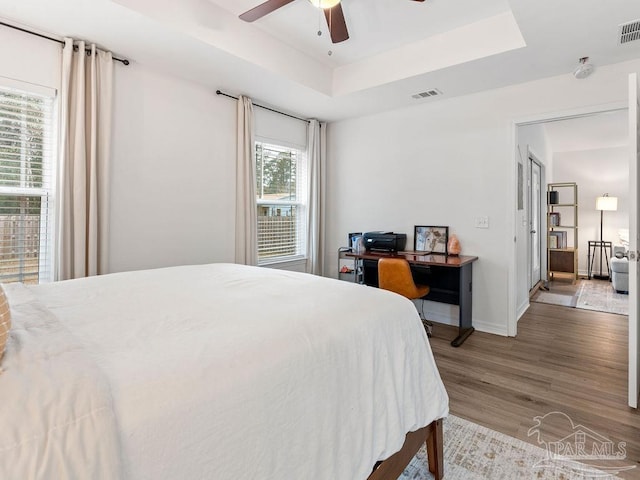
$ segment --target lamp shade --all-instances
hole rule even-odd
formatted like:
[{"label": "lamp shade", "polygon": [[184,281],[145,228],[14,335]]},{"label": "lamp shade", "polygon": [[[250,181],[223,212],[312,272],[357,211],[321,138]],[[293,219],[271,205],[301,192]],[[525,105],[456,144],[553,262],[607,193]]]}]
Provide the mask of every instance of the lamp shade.
[{"label": "lamp shade", "polygon": [[611,197],[606,194],[603,196],[597,197],[596,202],[596,210],[603,211],[617,211],[617,197]]}]

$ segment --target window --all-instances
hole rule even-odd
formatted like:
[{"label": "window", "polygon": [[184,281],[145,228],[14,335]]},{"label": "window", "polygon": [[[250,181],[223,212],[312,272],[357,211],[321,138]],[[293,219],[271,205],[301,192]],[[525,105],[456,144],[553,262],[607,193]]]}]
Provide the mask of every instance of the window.
[{"label": "window", "polygon": [[303,152],[294,148],[260,142],[256,142],[256,187],[258,227],[258,254],[259,264],[274,263],[280,261],[306,258],[306,214],[307,192],[306,166]]},{"label": "window", "polygon": [[52,280],[52,230],[53,192],[52,187],[53,133],[53,91],[42,93],[33,93],[0,86],[0,282],[12,282],[37,283]]}]

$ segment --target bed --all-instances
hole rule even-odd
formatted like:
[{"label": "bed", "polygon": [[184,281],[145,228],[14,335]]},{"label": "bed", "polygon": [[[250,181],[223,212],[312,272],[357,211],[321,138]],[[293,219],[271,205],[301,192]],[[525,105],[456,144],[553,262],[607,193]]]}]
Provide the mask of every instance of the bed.
[{"label": "bed", "polygon": [[448,398],[413,303],[391,292],[304,274],[230,264],[213,264],[128,272],[34,286],[4,284],[13,322],[0,373],[0,478],[5,479],[259,479],[394,479],[426,439],[437,478],[442,476],[442,420],[448,413]]}]

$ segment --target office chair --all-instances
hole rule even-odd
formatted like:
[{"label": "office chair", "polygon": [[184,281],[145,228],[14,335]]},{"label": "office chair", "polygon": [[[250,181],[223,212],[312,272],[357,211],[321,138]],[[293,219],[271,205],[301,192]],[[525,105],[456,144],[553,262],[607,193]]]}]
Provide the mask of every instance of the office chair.
[{"label": "office chair", "polygon": [[[379,288],[385,289],[394,292],[411,300],[422,298],[429,293],[431,287],[423,285],[416,285],[413,279],[408,261],[402,258],[381,258],[378,262],[378,280]],[[431,337],[433,324],[420,316],[428,336]]]}]

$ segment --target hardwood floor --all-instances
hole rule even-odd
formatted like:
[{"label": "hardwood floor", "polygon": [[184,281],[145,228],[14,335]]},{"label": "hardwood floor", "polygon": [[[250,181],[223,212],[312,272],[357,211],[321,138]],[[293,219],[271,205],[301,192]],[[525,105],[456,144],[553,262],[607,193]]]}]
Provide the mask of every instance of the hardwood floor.
[{"label": "hardwood floor", "polygon": [[581,424],[615,442],[626,442],[626,465],[635,464],[635,469],[618,475],[623,478],[640,479],[640,412],[627,407],[627,316],[618,315],[538,303],[533,303],[518,324],[518,336],[512,339],[475,331],[459,349],[451,347],[449,341],[456,336],[457,328],[435,324],[431,345],[442,377],[450,397],[450,413],[536,445],[536,438],[527,436],[528,430],[535,425],[534,417],[557,411],[567,414],[575,424]]}]

